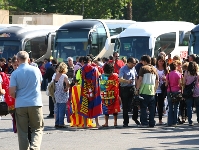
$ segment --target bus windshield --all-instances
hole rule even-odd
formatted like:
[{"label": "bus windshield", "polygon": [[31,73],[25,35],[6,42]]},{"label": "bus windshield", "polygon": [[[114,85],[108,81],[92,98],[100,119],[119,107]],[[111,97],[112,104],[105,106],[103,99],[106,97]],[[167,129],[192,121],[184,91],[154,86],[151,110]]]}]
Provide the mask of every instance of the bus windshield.
[{"label": "bus windshield", "polygon": [[53,56],[56,58],[62,59],[59,61],[62,61],[66,62],[68,57],[73,57],[74,60],[76,57],[77,56],[84,56],[88,54],[87,46],[88,44],[88,36],[89,30],[83,29],[77,29],[73,30],[62,30],[57,32],[55,42],[55,47],[53,52]]},{"label": "bus windshield", "polygon": [[127,57],[125,58],[133,57],[139,59],[140,59],[142,55],[147,55],[151,56],[152,55],[152,51],[149,48],[149,37],[124,37],[122,38],[116,40],[116,41],[114,50],[119,52],[121,58],[122,57]]},{"label": "bus windshield", "polygon": [[20,48],[20,41],[0,41],[0,57],[6,58],[6,59],[10,57],[12,57],[18,53]]}]

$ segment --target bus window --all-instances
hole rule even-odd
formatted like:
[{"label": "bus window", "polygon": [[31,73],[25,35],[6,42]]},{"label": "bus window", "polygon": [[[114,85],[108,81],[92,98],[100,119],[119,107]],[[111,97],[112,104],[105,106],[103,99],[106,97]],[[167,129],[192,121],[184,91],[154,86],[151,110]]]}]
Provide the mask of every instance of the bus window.
[{"label": "bus window", "polygon": [[111,36],[119,34],[132,24],[133,23],[109,23],[107,22],[106,24],[109,29],[110,35]]},{"label": "bus window", "polygon": [[30,57],[36,59],[37,59],[43,56],[47,51],[47,45],[45,45],[45,36],[41,37],[38,37],[31,39],[30,40],[26,42],[25,48],[25,52],[26,50],[29,54],[30,52]]},{"label": "bus window", "polygon": [[103,25],[101,24],[103,23],[98,23],[100,24],[96,25],[96,32],[93,32],[92,35],[92,47],[90,51],[91,54],[95,56],[97,56],[103,48],[105,46],[106,38],[107,38],[105,29]]},{"label": "bus window", "polygon": [[176,32],[169,32],[171,33],[166,33],[161,35],[156,38],[154,53],[154,56],[157,57],[159,53],[159,52],[163,51],[164,52],[168,55],[169,54],[173,51],[175,47],[176,37]]},{"label": "bus window", "polygon": [[17,54],[20,48],[20,42],[18,41],[0,41],[0,57],[6,58],[6,59],[10,57],[12,57]]},{"label": "bus window", "polygon": [[[181,42],[179,37],[179,46],[188,46],[189,41],[190,31],[189,31],[185,33],[184,36],[183,41]],[[180,37],[183,33],[182,31],[179,31],[179,32]]]}]

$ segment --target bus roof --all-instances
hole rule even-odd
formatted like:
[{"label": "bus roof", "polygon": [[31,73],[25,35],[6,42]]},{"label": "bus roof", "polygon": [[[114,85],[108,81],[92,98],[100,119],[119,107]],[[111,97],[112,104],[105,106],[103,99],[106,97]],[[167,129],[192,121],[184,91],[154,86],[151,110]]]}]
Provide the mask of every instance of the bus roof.
[{"label": "bus roof", "polygon": [[45,35],[49,32],[50,32],[54,31],[58,29],[58,27],[54,26],[45,26],[41,25],[43,26],[37,25],[18,25],[16,26],[10,26],[5,28],[1,30],[0,31],[0,40],[4,40],[9,37],[10,39],[15,40],[20,40],[27,37],[29,38],[41,36]]},{"label": "bus roof", "polygon": [[191,30],[195,25],[192,23],[187,22],[167,21],[156,21],[154,22],[137,22],[128,27],[128,28],[119,34],[118,37],[122,37],[139,36],[152,36],[150,35],[157,36],[168,32],[185,31],[191,31]]}]

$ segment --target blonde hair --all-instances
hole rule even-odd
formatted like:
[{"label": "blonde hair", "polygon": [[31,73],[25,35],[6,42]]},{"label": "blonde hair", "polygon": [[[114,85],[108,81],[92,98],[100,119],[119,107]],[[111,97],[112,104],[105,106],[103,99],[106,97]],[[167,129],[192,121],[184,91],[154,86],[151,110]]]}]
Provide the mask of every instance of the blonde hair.
[{"label": "blonde hair", "polygon": [[61,62],[58,67],[57,70],[59,73],[67,73],[68,71],[67,67],[69,67],[63,62]]},{"label": "blonde hair", "polygon": [[182,62],[179,60],[174,60],[174,63],[175,61],[177,65],[182,65]]}]

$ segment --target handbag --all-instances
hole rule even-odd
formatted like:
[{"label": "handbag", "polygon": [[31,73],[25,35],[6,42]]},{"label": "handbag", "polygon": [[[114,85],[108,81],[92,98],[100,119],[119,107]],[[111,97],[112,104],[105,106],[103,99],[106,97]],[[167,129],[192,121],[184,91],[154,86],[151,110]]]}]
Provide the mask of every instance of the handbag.
[{"label": "handbag", "polygon": [[182,93],[183,98],[189,98],[193,96],[193,92],[195,87],[197,77],[196,77],[193,82],[188,85],[185,85],[185,88],[183,90],[183,95]]},{"label": "handbag", "polygon": [[170,90],[170,96],[172,100],[172,103],[176,103],[182,100],[183,100],[182,93],[181,92],[177,92],[177,94],[175,91],[175,93],[171,91],[171,88],[169,78],[169,73],[168,76],[168,82]]},{"label": "handbag", "polygon": [[4,116],[5,114],[5,117],[8,113],[9,115],[8,106],[6,102],[0,102],[0,116]]}]

